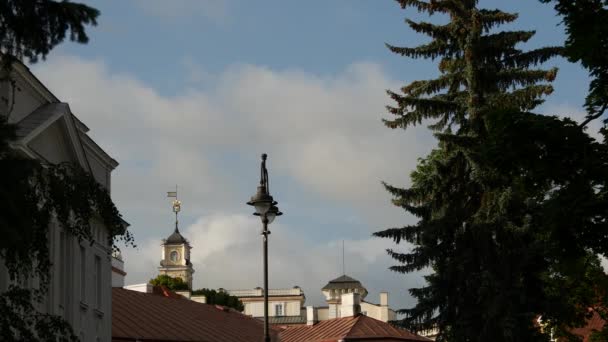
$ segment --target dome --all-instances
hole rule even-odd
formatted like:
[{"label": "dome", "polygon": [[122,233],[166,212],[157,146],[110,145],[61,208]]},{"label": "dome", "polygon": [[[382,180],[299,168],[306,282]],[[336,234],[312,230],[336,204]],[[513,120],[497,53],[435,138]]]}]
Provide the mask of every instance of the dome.
[{"label": "dome", "polygon": [[181,244],[188,243],[186,239],[180,234],[178,230],[176,230],[165,240],[165,244]]},{"label": "dome", "polygon": [[346,275],[344,275],[332,280],[326,285],[321,289],[324,290],[347,289],[352,289],[356,288],[365,289],[362,285],[360,281]]},{"label": "dome", "polygon": [[346,275],[343,275],[339,277],[328,282],[328,284],[323,287],[322,291],[325,296],[327,300],[335,300],[340,298],[341,294],[348,293],[359,293],[362,299],[366,297],[368,293],[366,288],[362,285],[360,281]]}]

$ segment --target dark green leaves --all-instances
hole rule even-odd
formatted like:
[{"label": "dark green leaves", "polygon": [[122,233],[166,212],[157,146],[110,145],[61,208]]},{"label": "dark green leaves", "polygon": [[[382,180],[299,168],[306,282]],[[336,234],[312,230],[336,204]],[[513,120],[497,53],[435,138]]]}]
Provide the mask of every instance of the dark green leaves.
[{"label": "dark green leaves", "polygon": [[88,43],[88,36],[85,30],[85,25],[97,25],[96,19],[99,15],[99,11],[86,5],[67,1],[39,0],[2,0],[0,4],[0,46],[2,46],[2,53],[10,58],[16,58],[20,60],[26,58],[33,62],[37,61],[39,57],[45,58],[49,52],[69,35],[69,39],[81,43]]},{"label": "dark green leaves", "polygon": [[398,263],[390,270],[405,273],[427,269],[427,285],[409,291],[417,300],[415,307],[400,311],[407,316],[397,323],[414,330],[439,328],[439,341],[547,341],[548,337],[533,322],[540,315],[557,333],[582,323],[588,306],[596,299],[593,284],[603,276],[596,254],[607,254],[608,228],[608,149],[590,137],[571,120],[539,115],[530,112],[554,90],[551,84],[557,73],[557,69],[541,70],[532,68],[564,52],[560,47],[547,47],[525,52],[519,49],[520,44],[532,38],[533,31],[494,31],[498,25],[514,21],[518,15],[476,8],[477,1],[438,1],[400,1],[403,7],[413,7],[428,14],[441,13],[449,17],[449,23],[441,25],[406,21],[411,28],[430,37],[432,41],[419,47],[405,48],[389,46],[390,51],[407,57],[439,59],[439,76],[433,80],[414,81],[397,92],[387,92],[395,104],[386,107],[393,117],[383,121],[390,128],[403,128],[427,122],[439,142],[433,152],[421,160],[411,176],[412,186],[406,189],[385,184],[394,204],[418,219],[416,224],[384,230],[373,234],[405,245],[403,249],[390,249],[387,253]]}]

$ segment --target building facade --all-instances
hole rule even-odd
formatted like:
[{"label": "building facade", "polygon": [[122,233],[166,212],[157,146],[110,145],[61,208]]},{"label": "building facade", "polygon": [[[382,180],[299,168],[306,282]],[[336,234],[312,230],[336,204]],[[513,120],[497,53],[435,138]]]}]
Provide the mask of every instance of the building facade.
[{"label": "building facade", "polygon": [[[300,317],[302,314],[302,309],[306,299],[303,290],[296,286],[291,289],[269,289],[269,317]],[[245,308],[244,314],[254,317],[264,317],[264,304],[263,289],[258,287],[250,290],[227,290],[230,295],[238,297],[242,301]]]},{"label": "building facade", "polygon": [[[343,303],[343,295],[356,293],[361,300],[356,304],[360,313],[383,322],[387,322],[396,319],[396,313],[388,306],[388,292],[380,293],[379,304],[363,301],[368,293],[367,289],[357,280],[345,275],[330,281],[322,288],[322,292],[326,299],[328,306],[315,307],[311,306],[307,307],[304,306],[306,298],[302,289],[297,286],[291,289],[269,289],[269,322],[274,325],[286,327],[296,325],[306,324],[306,317],[312,315],[319,321],[337,318],[352,316],[352,312],[348,311],[352,303]],[[244,314],[262,319],[264,311],[264,304],[263,289],[259,287],[251,290],[228,290],[229,294],[238,297],[243,303],[245,307]]]},{"label": "building facade", "polygon": [[[17,125],[17,139],[10,144],[12,148],[26,158],[38,159],[44,163],[55,164],[67,162],[78,165],[91,174],[99,184],[111,192],[111,173],[119,164],[94,142],[88,135],[89,128],[74,115],[67,103],[63,103],[44,86],[31,72],[26,66],[20,63],[14,63],[9,77],[16,82],[13,88],[8,82],[0,82],[0,99],[15,99],[11,101],[0,101],[0,115],[5,115],[9,122]],[[81,241],[64,230],[57,221],[52,221],[48,229],[49,255],[52,265],[48,290],[43,302],[37,307],[41,312],[60,316],[67,320],[81,341],[109,341],[111,336],[112,309],[111,304],[111,247],[108,242],[108,231],[100,220],[93,220],[92,225],[93,241]],[[0,292],[5,291],[10,284],[5,266],[0,261]],[[23,285],[27,287],[36,287],[36,279],[27,279]]]}]

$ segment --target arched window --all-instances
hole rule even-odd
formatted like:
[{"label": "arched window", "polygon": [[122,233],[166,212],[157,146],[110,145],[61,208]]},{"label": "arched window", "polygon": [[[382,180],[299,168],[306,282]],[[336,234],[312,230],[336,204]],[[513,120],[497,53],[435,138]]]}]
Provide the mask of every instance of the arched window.
[{"label": "arched window", "polygon": [[179,255],[177,251],[172,251],[170,254],[170,260],[174,262],[177,262],[179,259]]}]

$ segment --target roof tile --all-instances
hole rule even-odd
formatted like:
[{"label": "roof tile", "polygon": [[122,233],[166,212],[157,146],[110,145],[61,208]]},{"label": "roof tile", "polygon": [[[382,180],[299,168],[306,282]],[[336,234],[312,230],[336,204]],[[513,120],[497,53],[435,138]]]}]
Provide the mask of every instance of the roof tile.
[{"label": "roof tile", "polygon": [[[263,336],[263,324],[259,321],[232,310],[225,310],[221,307],[199,303],[172,296],[167,297],[164,293],[151,294],[117,288],[112,288],[112,341],[188,341],[192,342],[213,341],[235,342],[240,341],[261,341]],[[275,340],[277,335],[273,330],[272,334]]]},{"label": "roof tile", "polygon": [[281,342],[328,342],[341,340],[345,339],[350,341],[363,340],[368,340],[372,338],[376,338],[389,339],[395,341],[431,341],[428,339],[414,334],[406,330],[393,327],[389,324],[363,315],[354,316],[327,320],[322,321],[312,326],[299,326],[288,328],[280,333]]}]

